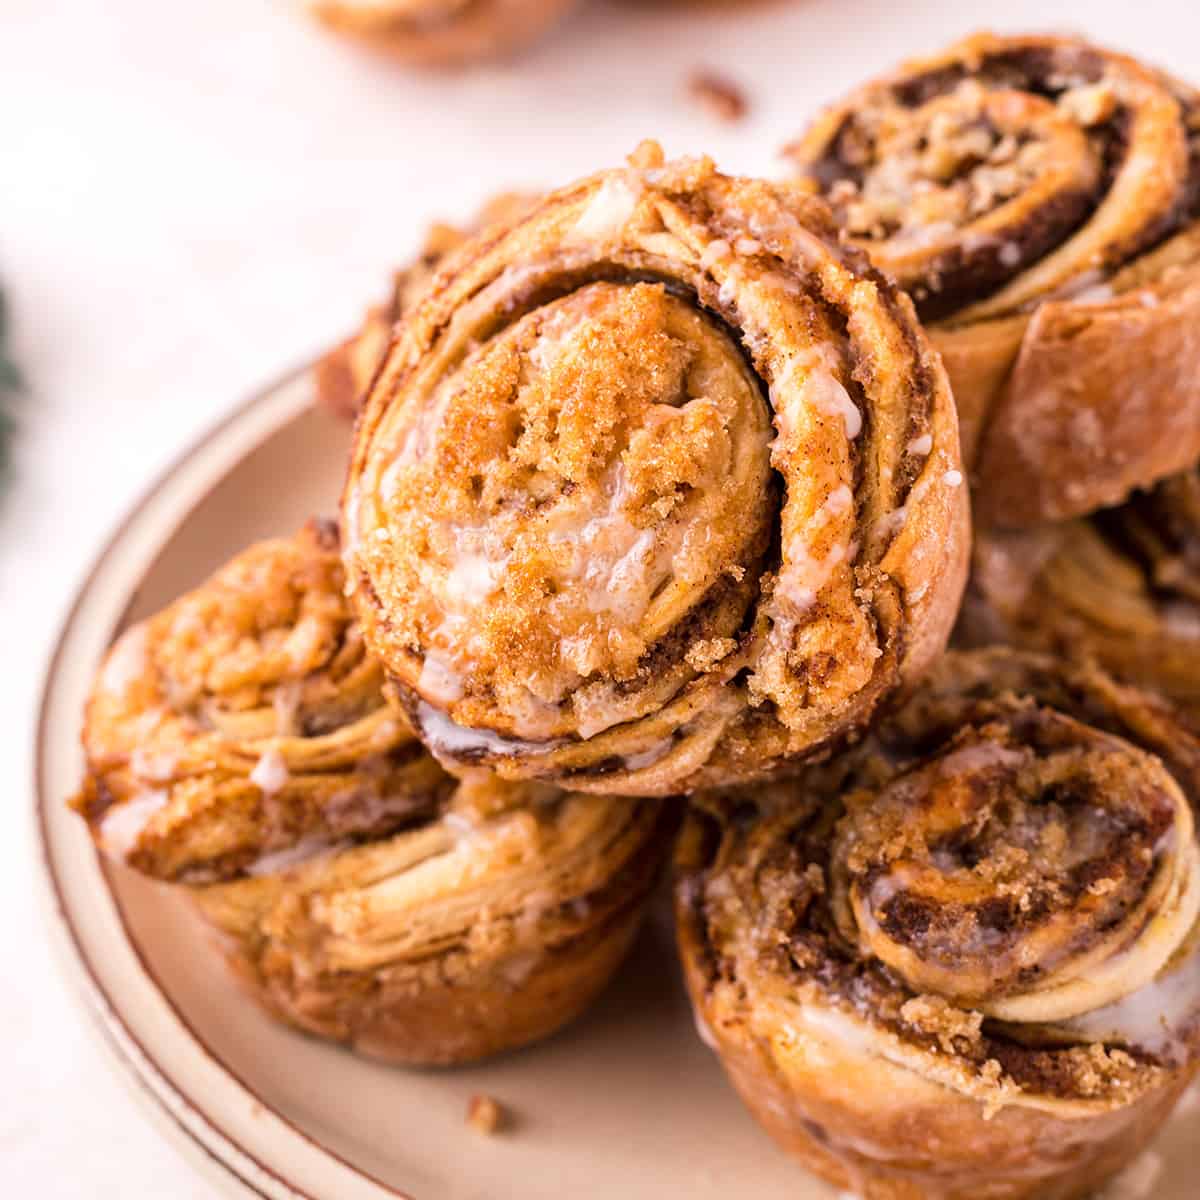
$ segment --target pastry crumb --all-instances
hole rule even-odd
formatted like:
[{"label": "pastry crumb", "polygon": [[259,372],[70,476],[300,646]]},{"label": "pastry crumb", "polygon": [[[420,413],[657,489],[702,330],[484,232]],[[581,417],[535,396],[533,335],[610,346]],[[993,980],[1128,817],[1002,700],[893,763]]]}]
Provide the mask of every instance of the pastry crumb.
[{"label": "pastry crumb", "polygon": [[715,666],[737,649],[737,641],[731,638],[700,639],[690,647],[685,655],[685,659],[694,670],[700,673],[712,670]]},{"label": "pastry crumb", "polygon": [[499,1102],[487,1094],[477,1093],[471,1096],[468,1102],[466,1118],[467,1124],[480,1134],[490,1136],[500,1132],[505,1122],[505,1112]]},{"label": "pastry crumb", "polygon": [[724,122],[735,123],[744,119],[749,111],[749,105],[745,94],[739,86],[727,77],[707,68],[696,68],[688,77],[686,87],[687,95],[692,101],[705,108],[711,115]]},{"label": "pastry crumb", "polygon": [[962,1010],[948,1003],[944,998],[931,995],[921,995],[908,1000],[900,1009],[901,1019],[919,1031],[935,1038],[945,1053],[954,1054],[968,1050],[979,1044],[983,1019],[982,1013]]}]

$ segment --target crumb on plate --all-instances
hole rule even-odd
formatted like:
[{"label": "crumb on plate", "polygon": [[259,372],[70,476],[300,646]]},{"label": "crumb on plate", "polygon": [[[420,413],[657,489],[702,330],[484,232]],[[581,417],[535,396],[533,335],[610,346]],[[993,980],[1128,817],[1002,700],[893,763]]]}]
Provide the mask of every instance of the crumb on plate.
[{"label": "crumb on plate", "polygon": [[747,114],[749,106],[744,92],[738,85],[728,78],[710,69],[698,68],[689,75],[687,82],[687,93],[690,99],[706,108],[710,114],[723,121],[733,123],[742,120]]},{"label": "crumb on plate", "polygon": [[501,1106],[493,1097],[480,1093],[471,1095],[467,1108],[467,1123],[478,1132],[485,1135],[491,1135],[499,1131],[504,1121],[504,1112]]}]

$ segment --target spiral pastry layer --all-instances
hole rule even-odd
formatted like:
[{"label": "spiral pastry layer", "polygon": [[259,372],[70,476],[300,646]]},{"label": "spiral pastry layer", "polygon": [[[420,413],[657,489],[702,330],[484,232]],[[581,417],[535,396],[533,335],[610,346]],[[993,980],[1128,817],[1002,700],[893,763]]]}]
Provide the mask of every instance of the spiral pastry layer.
[{"label": "spiral pastry layer", "polygon": [[668,803],[564,794],[540,785],[503,785],[486,775],[464,782],[442,811],[391,837],[321,855],[293,868],[250,879],[189,888],[196,906],[221,934],[228,960],[244,984],[272,1015],[302,1030],[346,1044],[367,1055],[409,1064],[446,1065],[471,1061],[546,1037],[580,1013],[607,982],[631,943],[677,827],[677,811]]},{"label": "spiral pastry layer", "polygon": [[721,176],[707,159],[666,164],[650,144],[625,169],[603,173],[551,195],[520,221],[464,246],[400,327],[359,422],[342,511],[347,570],[367,640],[424,740],[444,762],[487,764],[506,777],[552,779],[581,790],[663,795],[691,785],[767,776],[861,728],[884,697],[918,676],[942,647],[963,583],[967,513],[951,397],[906,299],[837,238],[822,205],[766,183]]},{"label": "spiral pastry layer", "polygon": [[1072,661],[1093,660],[1120,678],[1165,692],[1189,714],[1200,715],[1200,475],[1194,470],[1173,477],[1117,506],[1086,518],[1020,531],[982,531],[976,538],[970,584],[957,636],[963,644],[1003,643],[1060,654]]},{"label": "spiral pastry layer", "polygon": [[825,112],[788,151],[807,189],[827,197],[849,236],[911,292],[948,369],[959,410],[979,516],[989,523],[1016,526],[1080,515],[1191,465],[1200,454],[1200,158],[1200,97],[1192,89],[1128,58],[1069,37],[978,35],[867,85]]},{"label": "spiral pastry layer", "polygon": [[1200,1065],[1200,856],[1193,818],[1200,791],[1200,744],[1168,706],[1093,669],[1070,670],[1047,658],[994,650],[945,656],[911,700],[850,753],[788,782],[698,798],[681,840],[676,898],[681,951],[697,1017],[746,1103],[774,1137],[825,1177],[874,1200],[1082,1197],[1131,1159],[1154,1132]]},{"label": "spiral pastry layer", "polygon": [[74,801],[102,850],[144,872],[166,880],[216,879],[271,869],[273,863],[351,839],[382,836],[433,812],[454,786],[384,699],[382,670],[366,655],[361,630],[346,600],[336,527],[331,522],[311,522],[293,538],[260,543],[239,555],[193,592],[119,637],[99,672],[85,714],[83,741],[88,766],[82,790]]},{"label": "spiral pastry layer", "polygon": [[316,389],[319,401],[339,415],[350,418],[355,416],[387,349],[393,328],[428,286],[443,262],[472,236],[494,224],[512,220],[533,206],[534,195],[507,191],[492,197],[465,227],[439,222],[429,228],[419,255],[414,261],[394,274],[390,294],[384,302],[369,308],[359,332],[319,359],[314,369]]},{"label": "spiral pastry layer", "polygon": [[306,0],[309,12],[329,29],[406,64],[438,66],[460,65],[511,54],[533,42],[577,5],[578,0]]}]

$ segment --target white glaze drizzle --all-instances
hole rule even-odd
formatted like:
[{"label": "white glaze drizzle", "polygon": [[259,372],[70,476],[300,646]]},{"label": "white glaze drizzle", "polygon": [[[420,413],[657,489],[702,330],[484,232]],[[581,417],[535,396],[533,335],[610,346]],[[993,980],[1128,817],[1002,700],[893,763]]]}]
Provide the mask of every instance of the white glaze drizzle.
[{"label": "white glaze drizzle", "polygon": [[491,755],[505,755],[533,751],[547,751],[559,743],[554,741],[534,742],[507,737],[491,730],[467,727],[459,724],[447,715],[422,700],[417,706],[416,717],[422,736],[435,756],[444,755],[452,760],[472,753],[481,752]]},{"label": "white glaze drizzle", "polygon": [[107,853],[124,861],[136,846],[149,822],[168,802],[169,793],[164,789],[140,793],[130,800],[112,807],[105,814],[100,823],[100,840]]},{"label": "white glaze drizzle", "polygon": [[164,783],[171,779],[177,766],[178,760],[176,755],[166,752],[156,752],[140,747],[135,749],[130,757],[130,767],[134,775],[147,782]]},{"label": "white glaze drizzle", "polygon": [[350,843],[341,841],[332,841],[326,836],[314,834],[301,839],[292,845],[279,850],[263,854],[246,867],[246,873],[251,876],[258,877],[279,873],[322,856],[347,847]]},{"label": "white glaze drizzle", "polygon": [[640,196],[640,186],[636,184],[624,173],[613,173],[605,180],[589,200],[573,229],[573,236],[579,240],[592,241],[603,241],[615,239],[634,215]]},{"label": "white glaze drizzle", "polygon": [[1062,1029],[1084,1041],[1109,1042],[1115,1041],[1141,1048],[1168,1062],[1174,1062],[1187,1049],[1181,1037],[1198,1018],[1200,1007],[1200,953],[1194,952],[1176,969],[1163,972],[1148,984],[1113,1003],[1062,1023]]},{"label": "white glaze drizzle", "polygon": [[100,681],[103,691],[122,698],[132,683],[144,674],[147,666],[147,631],[145,625],[139,625],[123,634],[111,650],[102,670]]},{"label": "white glaze drizzle", "polygon": [[262,754],[249,775],[249,780],[267,796],[276,794],[286,786],[290,778],[289,772],[281,753],[275,749],[270,749]]}]

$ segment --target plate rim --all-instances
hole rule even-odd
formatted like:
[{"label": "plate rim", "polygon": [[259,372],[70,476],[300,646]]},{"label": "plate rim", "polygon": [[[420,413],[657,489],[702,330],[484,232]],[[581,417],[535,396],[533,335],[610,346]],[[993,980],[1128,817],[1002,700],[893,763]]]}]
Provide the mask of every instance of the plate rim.
[{"label": "plate rim", "polygon": [[[186,442],[134,497],[84,568],[54,634],[38,686],[31,751],[31,784],[38,905],[51,932],[58,967],[74,986],[67,989],[86,1012],[110,1058],[123,1069],[118,1073],[135,1101],[167,1139],[209,1182],[238,1189],[236,1194],[268,1200],[324,1200],[244,1147],[164,1064],[149,1052],[99,975],[72,916],[54,859],[47,822],[49,805],[63,800],[50,796],[44,768],[49,743],[53,694],[68,642],[98,576],[143,513],[190,462],[284,390],[312,374],[313,361],[275,376]],[[161,984],[129,930],[123,910],[114,902],[121,930],[144,976],[200,1051],[238,1088],[336,1167],[395,1200],[414,1200],[410,1193],[395,1188],[323,1144],[270,1104],[200,1036]],[[310,402],[291,408],[262,436],[243,448],[243,456],[315,405]],[[180,526],[221,481],[222,473],[189,498],[173,523]],[[136,596],[136,584],[129,591],[127,610]]]}]

